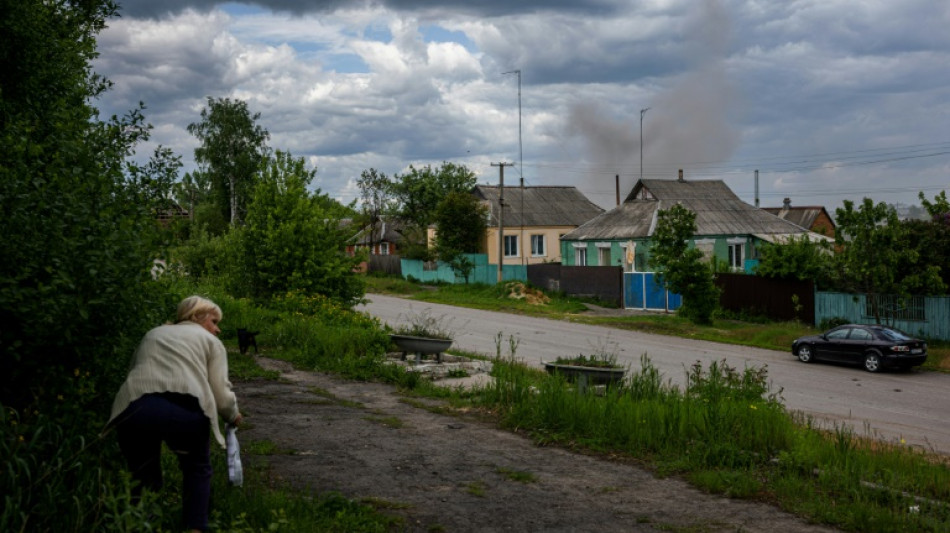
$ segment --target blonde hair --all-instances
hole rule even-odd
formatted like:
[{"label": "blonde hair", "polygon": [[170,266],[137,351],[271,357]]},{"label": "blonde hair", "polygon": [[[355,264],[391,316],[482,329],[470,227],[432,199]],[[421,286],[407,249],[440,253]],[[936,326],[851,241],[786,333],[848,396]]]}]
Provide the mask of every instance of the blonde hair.
[{"label": "blonde hair", "polygon": [[179,304],[177,308],[177,323],[188,321],[199,322],[205,318],[208,314],[215,314],[219,319],[223,317],[220,307],[210,300],[196,295],[184,299]]}]

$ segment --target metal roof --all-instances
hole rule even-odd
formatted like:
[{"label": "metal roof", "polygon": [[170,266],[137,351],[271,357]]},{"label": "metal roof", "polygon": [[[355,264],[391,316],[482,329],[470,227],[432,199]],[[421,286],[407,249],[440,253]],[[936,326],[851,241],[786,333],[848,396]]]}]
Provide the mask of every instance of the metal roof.
[{"label": "metal roof", "polygon": [[564,236],[563,240],[626,239],[651,237],[655,224],[656,212],[661,209],[668,209],[678,202],[696,214],[696,236],[766,234],[802,234],[808,232],[804,228],[743,202],[720,180],[707,180],[699,181],[644,179],[637,182],[623,204],[577,228]]},{"label": "metal roof", "polygon": [[[820,206],[796,206],[794,207],[766,207],[762,209],[783,219],[789,221],[802,227],[810,229],[823,212],[826,212],[825,208]],[[829,214],[827,219],[833,223]]]},{"label": "metal roof", "polygon": [[[604,210],[586,198],[575,186],[535,186],[529,187],[505,186],[503,191],[504,207],[503,223],[507,227],[526,226],[578,226],[601,214]],[[499,186],[477,185],[473,192],[478,198],[488,202],[490,212],[489,227],[497,227],[498,223],[497,217],[499,193]]]}]

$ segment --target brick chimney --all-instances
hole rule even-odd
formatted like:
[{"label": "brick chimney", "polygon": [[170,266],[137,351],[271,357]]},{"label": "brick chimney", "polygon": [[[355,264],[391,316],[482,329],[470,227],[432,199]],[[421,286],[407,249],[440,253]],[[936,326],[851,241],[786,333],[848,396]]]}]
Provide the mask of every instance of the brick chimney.
[{"label": "brick chimney", "polygon": [[683,169],[679,169],[678,174],[678,180],[679,182],[683,182],[684,180],[684,176]]}]

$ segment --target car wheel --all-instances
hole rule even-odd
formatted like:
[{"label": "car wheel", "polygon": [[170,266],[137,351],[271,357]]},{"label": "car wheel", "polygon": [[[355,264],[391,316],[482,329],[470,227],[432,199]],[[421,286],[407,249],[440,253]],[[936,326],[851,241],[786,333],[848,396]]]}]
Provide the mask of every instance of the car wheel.
[{"label": "car wheel", "polygon": [[801,362],[808,363],[813,361],[813,350],[811,346],[806,344],[799,347],[797,355],[798,358]]},{"label": "car wheel", "polygon": [[872,373],[880,371],[882,366],[880,354],[876,352],[870,352],[865,355],[864,363],[864,367],[867,371]]}]

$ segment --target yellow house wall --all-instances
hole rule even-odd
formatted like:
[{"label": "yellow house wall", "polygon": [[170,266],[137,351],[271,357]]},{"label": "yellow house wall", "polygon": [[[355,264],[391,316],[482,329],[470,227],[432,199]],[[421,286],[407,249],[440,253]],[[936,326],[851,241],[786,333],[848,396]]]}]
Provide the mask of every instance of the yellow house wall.
[{"label": "yellow house wall", "polygon": [[[560,237],[574,229],[574,226],[561,226],[559,227],[504,227],[504,235],[518,236],[519,255],[515,257],[507,257],[503,260],[505,265],[535,264],[549,262],[561,262],[561,254]],[[486,232],[486,238],[482,249],[488,254],[488,263],[498,265],[499,246],[498,227],[489,227]],[[545,245],[545,256],[531,256],[531,235],[544,235]]]}]

